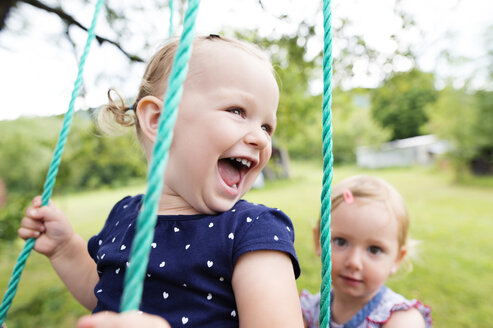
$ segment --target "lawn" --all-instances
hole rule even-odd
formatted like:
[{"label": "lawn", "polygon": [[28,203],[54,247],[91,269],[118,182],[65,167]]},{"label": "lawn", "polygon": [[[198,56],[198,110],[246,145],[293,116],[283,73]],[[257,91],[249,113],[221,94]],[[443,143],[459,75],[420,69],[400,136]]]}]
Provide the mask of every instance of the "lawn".
[{"label": "lawn", "polygon": [[[334,183],[352,174],[363,173],[379,176],[389,181],[401,192],[407,203],[411,219],[411,237],[420,241],[417,255],[413,259],[413,270],[408,273],[400,273],[389,282],[390,287],[409,298],[417,298],[432,308],[435,327],[493,327],[493,302],[489,301],[493,291],[493,270],[491,234],[493,230],[493,190],[491,179],[483,179],[463,185],[453,184],[447,175],[430,168],[394,169],[366,171],[351,167],[339,167],[334,170]],[[246,196],[248,200],[280,208],[292,218],[296,231],[296,248],[302,267],[302,275],[297,281],[299,289],[306,288],[314,292],[319,289],[321,264],[313,249],[312,228],[316,221],[320,209],[321,165],[295,162],[292,166],[292,176],[291,180],[270,182],[265,188],[250,191]],[[7,320],[8,327],[74,327],[75,318],[87,312],[68,296],[46,259],[33,253],[29,259],[15,299]],[[143,191],[144,187],[106,190],[57,197],[53,200],[68,214],[76,231],[86,238],[98,232],[114,202],[126,195]],[[0,261],[0,292],[5,291],[12,268],[23,243],[19,243],[10,249],[3,249]]]}]

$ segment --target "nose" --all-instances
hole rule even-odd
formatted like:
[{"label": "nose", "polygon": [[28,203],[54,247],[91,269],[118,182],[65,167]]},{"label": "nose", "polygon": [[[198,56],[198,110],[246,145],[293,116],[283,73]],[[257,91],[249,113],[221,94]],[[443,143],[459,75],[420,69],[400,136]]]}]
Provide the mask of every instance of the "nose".
[{"label": "nose", "polygon": [[249,145],[262,150],[263,149],[267,147],[270,143],[270,136],[260,127],[254,127],[256,128],[251,128],[247,133],[244,138],[245,143]]},{"label": "nose", "polygon": [[356,248],[354,248],[348,251],[345,263],[346,267],[352,270],[357,271],[361,270],[363,265],[363,261],[361,251]]}]

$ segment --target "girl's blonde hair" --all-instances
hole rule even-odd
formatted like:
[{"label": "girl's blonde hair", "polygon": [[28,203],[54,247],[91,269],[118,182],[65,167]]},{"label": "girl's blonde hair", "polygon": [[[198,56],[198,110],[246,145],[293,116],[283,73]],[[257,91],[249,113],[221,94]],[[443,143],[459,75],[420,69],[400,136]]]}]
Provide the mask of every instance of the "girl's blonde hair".
[{"label": "girl's blonde hair", "polygon": [[398,241],[399,249],[407,245],[407,238],[409,227],[409,217],[405,203],[401,195],[392,185],[380,178],[364,175],[357,175],[345,179],[335,185],[332,191],[331,201],[332,203],[331,211],[335,210],[344,200],[344,191],[349,190],[355,199],[383,202],[382,203],[386,206],[390,213],[398,221]]},{"label": "girl's blonde hair", "polygon": [[[102,107],[97,114],[98,124],[103,131],[110,134],[114,134],[119,126],[129,127],[135,125],[137,135],[142,144],[141,134],[136,113],[137,106],[139,102],[143,97],[151,95],[162,99],[167,87],[167,83],[171,70],[175,54],[179,45],[179,39],[173,39],[162,47],[153,55],[148,63],[143,76],[141,82],[137,96],[131,106],[126,105],[123,99],[118,92],[112,89],[108,90],[108,104]],[[200,36],[195,38],[193,46],[193,55],[200,53],[209,46],[216,42],[222,42],[235,47],[241,49],[265,62],[273,73],[272,66],[268,58],[259,48],[252,44],[247,43],[237,40],[212,34],[208,36]],[[117,101],[114,100],[112,94],[116,94]]]}]

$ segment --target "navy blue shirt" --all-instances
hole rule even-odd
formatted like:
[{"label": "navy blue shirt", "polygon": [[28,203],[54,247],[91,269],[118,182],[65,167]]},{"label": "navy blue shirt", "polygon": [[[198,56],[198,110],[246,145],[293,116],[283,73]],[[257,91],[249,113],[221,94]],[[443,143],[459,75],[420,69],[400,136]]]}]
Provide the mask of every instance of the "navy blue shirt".
[{"label": "navy blue shirt", "polygon": [[[294,248],[294,229],[291,221],[281,210],[239,200],[230,211],[214,215],[159,215],[156,223],[154,239],[151,249],[140,309],[145,312],[162,316],[174,327],[238,327],[238,315],[231,283],[234,266],[239,257],[246,252],[261,250],[275,250],[287,253],[292,260],[295,278],[300,275],[300,268]],[[94,290],[98,300],[97,305],[93,312],[108,310],[118,312],[122,293],[124,276],[135,231],[136,219],[142,203],[142,195],[124,198],[114,206],[101,232],[89,240],[88,249],[91,256],[95,261],[100,279]]]}]

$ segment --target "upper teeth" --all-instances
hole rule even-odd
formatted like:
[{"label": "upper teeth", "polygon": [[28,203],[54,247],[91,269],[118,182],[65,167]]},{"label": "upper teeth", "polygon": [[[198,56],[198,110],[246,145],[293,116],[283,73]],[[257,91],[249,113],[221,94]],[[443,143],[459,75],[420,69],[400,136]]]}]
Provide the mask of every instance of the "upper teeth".
[{"label": "upper teeth", "polygon": [[236,161],[241,163],[249,168],[250,168],[252,162],[246,159],[236,158],[231,158],[231,160],[236,160]]}]

